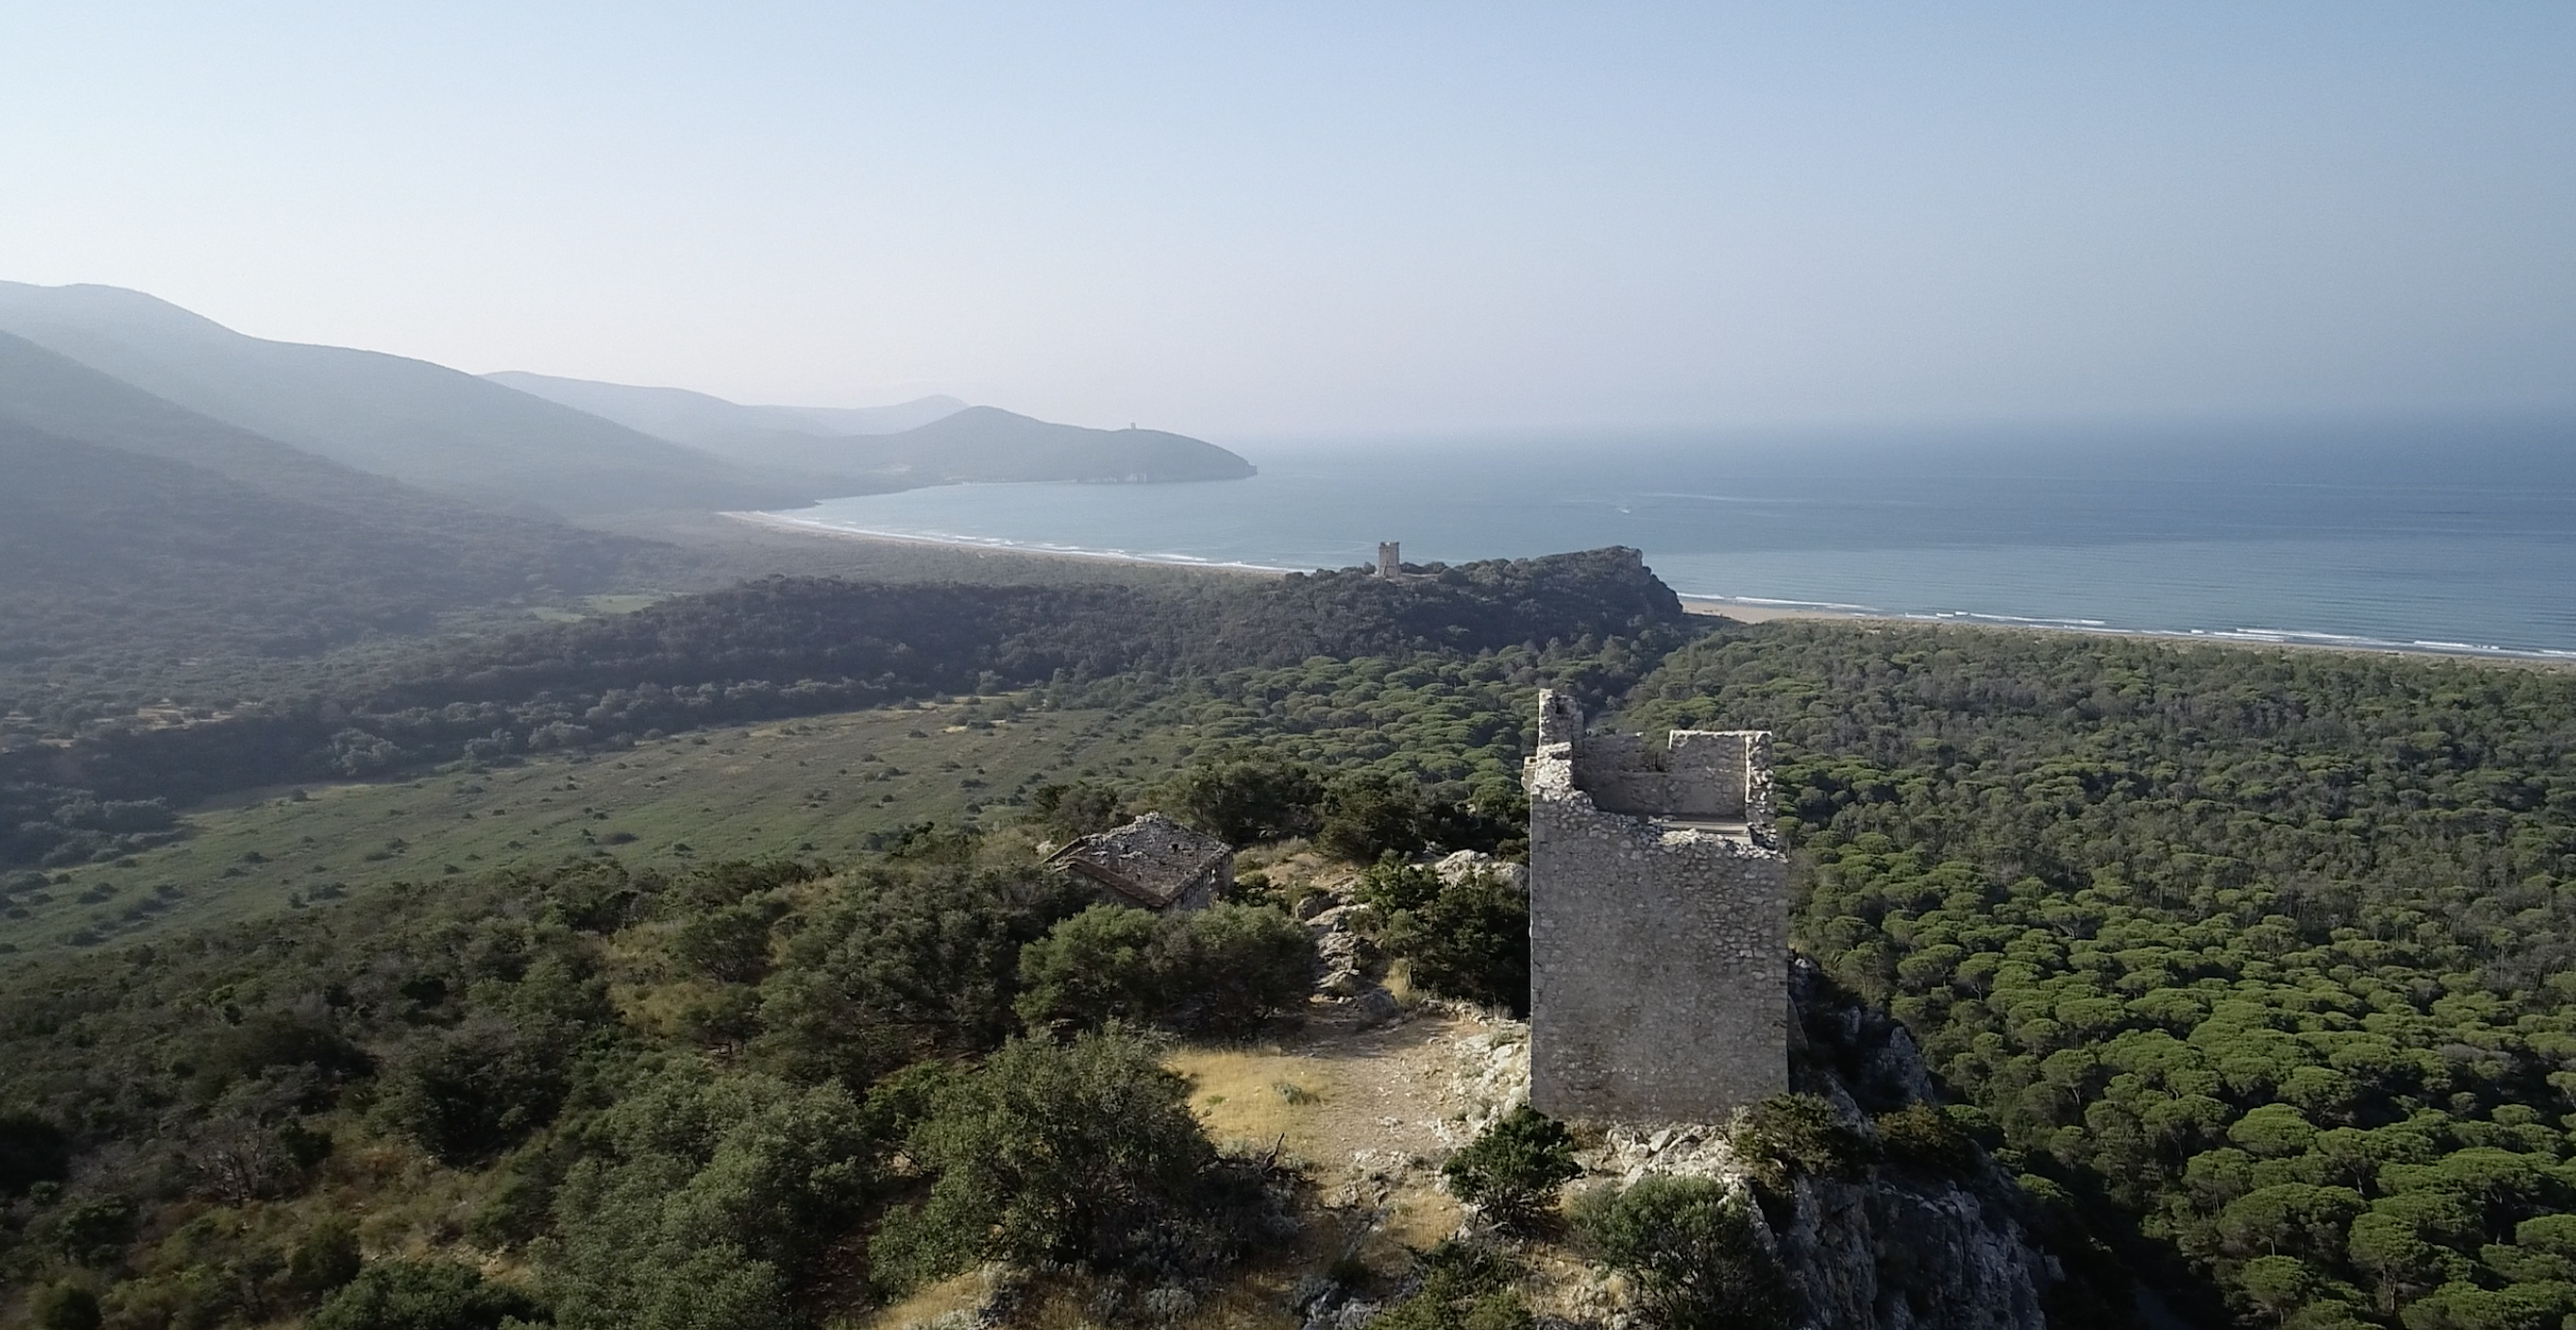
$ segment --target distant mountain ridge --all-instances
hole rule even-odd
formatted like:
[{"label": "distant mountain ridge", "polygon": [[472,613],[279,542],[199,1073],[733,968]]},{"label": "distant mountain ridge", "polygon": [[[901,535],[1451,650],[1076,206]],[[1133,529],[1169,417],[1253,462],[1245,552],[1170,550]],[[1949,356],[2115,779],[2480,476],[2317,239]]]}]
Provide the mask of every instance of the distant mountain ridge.
[{"label": "distant mountain ridge", "polygon": [[24,659],[119,642],[152,655],[305,654],[377,630],[418,631],[443,609],[507,599],[539,585],[578,590],[606,585],[641,543],[549,521],[523,520],[368,474],[186,410],[23,339],[0,332],[0,569],[0,647]]},{"label": "distant mountain ridge", "polygon": [[11,334],[190,412],[344,465],[492,507],[577,515],[664,509],[696,511],[788,507],[822,498],[963,481],[1185,481],[1239,478],[1255,472],[1246,460],[1213,444],[1160,430],[1111,431],[1048,423],[943,396],[876,408],[746,406],[686,390],[618,385],[514,372],[481,377],[416,359],[375,352],[253,338],[146,293],[100,285],[43,286],[0,281],[0,333]]},{"label": "distant mountain ridge", "polygon": [[203,415],[350,466],[498,506],[535,506],[568,513],[794,502],[810,489],[795,479],[749,474],[710,455],[432,363],[368,351],[251,338],[144,293],[103,286],[44,287],[0,282],[0,329]]},{"label": "distant mountain ridge", "polygon": [[958,482],[1055,481],[1144,483],[1236,479],[1255,475],[1256,467],[1225,448],[1186,436],[1152,429],[1101,430],[1042,421],[989,406],[971,406],[953,397],[936,396],[880,408],[820,408],[745,405],[687,390],[613,384],[503,371],[485,378],[762,471],[842,480],[856,493]]},{"label": "distant mountain ridge", "polygon": [[696,446],[733,437],[781,432],[828,436],[892,434],[912,429],[967,408],[969,404],[951,396],[934,395],[887,406],[863,408],[830,408],[739,404],[716,396],[685,389],[618,384],[514,371],[483,374],[484,379],[598,416],[663,439]]}]

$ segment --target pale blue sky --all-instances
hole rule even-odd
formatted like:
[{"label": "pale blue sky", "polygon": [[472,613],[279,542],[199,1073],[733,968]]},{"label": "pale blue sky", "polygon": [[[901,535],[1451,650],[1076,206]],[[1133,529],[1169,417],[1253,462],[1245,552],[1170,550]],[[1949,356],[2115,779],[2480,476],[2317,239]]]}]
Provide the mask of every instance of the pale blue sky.
[{"label": "pale blue sky", "polygon": [[1210,435],[1272,431],[2576,407],[2576,5],[2549,3],[1766,4],[596,5],[0,3],[0,279],[132,285],[259,335],[372,347],[452,363],[694,387],[742,399],[854,404],[937,390],[1087,424],[1143,422]]}]

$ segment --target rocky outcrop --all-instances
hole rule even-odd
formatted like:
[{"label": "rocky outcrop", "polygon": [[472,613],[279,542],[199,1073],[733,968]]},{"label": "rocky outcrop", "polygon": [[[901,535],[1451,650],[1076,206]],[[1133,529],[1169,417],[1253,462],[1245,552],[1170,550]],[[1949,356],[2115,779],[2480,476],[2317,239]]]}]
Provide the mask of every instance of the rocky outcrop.
[{"label": "rocky outcrop", "polygon": [[[1731,1184],[1760,1209],[1769,1246],[1795,1297],[1794,1330],[2045,1330],[2044,1297],[2063,1272],[2032,1237],[2021,1218],[2026,1203],[2010,1178],[1973,1148],[1936,1164],[1881,1138],[1879,1116],[1939,1099],[1919,1052],[1901,1025],[1835,991],[1809,963],[1790,967],[1792,1091],[1822,1099],[1851,1139],[1842,1167],[1784,1169],[1759,1157],[1764,1146],[1742,1124],[1611,1125],[1579,1156],[1596,1185],[1629,1185],[1650,1174],[1710,1178]],[[1561,1326],[1615,1330],[1635,1324],[1629,1313],[1599,1309],[1584,1288],[1566,1288],[1549,1300]]]},{"label": "rocky outcrop", "polygon": [[1455,1124],[1458,1142],[1463,1145],[1528,1099],[1529,1077],[1527,1025],[1523,1022],[1492,1020],[1484,1032],[1461,1036],[1452,1047],[1455,1064],[1450,1094],[1456,1106]]},{"label": "rocky outcrop", "polygon": [[[1764,1206],[1785,1269],[1803,1307],[1800,1330],[2045,1330],[2042,1296],[2064,1273],[2036,1244],[2021,1221],[2017,1188],[1999,1169],[1982,1157],[1944,1177],[1882,1157],[1849,1179],[1806,1175]],[[1934,1085],[1909,1034],[1893,1020],[1838,995],[1810,962],[1798,960],[1791,969],[1793,1089],[1827,1099],[1842,1121],[1875,1142],[1873,1115],[1935,1100]]]},{"label": "rocky outcrop", "polygon": [[[1791,1091],[1822,1100],[1854,1144],[1842,1167],[1780,1167],[1735,1123],[1602,1124],[1578,1133],[1586,1176],[1572,1190],[1632,1185],[1648,1175],[1711,1178],[1731,1186],[1762,1214],[1761,1236],[1780,1267],[1798,1309],[1781,1330],[2045,1330],[2044,1299],[2063,1274],[2023,1221],[2029,1202],[2009,1176],[1971,1147],[1938,1160],[1880,1138],[1879,1118],[1914,1105],[1939,1104],[1940,1094],[1907,1030],[1886,1015],[1839,992],[1809,963],[1788,964],[1787,1074]],[[1530,1096],[1529,1026],[1462,1008],[1448,1014],[1474,1023],[1439,1038],[1450,1044],[1440,1141],[1461,1146]],[[1530,1271],[1523,1288],[1538,1324],[1557,1330],[1643,1330],[1627,1282],[1561,1239],[1521,1240],[1497,1233],[1471,1212],[1462,1238],[1510,1244]],[[1386,960],[1366,939],[1372,911],[1338,893],[1311,897],[1299,911],[1323,955],[1317,1010],[1358,1014],[1353,1029],[1368,1029],[1372,999],[1394,1007],[1379,982]],[[1294,1303],[1308,1330],[1356,1330],[1410,1285],[1357,1290],[1320,1277]],[[1445,879],[1516,870],[1481,855],[1457,854],[1432,865]]]},{"label": "rocky outcrop", "polygon": [[2048,1259],[2032,1245],[2007,1205],[1956,1182],[1921,1185],[1885,1177],[1853,1182],[1801,1180],[1787,1225],[1774,1229],[1780,1254],[1804,1310],[1800,1326],[1826,1330],[2044,1330],[2041,1293],[2054,1278]]},{"label": "rocky outcrop", "polygon": [[1525,890],[1528,883],[1528,870],[1525,864],[1504,860],[1483,852],[1472,850],[1457,850],[1433,862],[1430,866],[1446,885],[1457,886],[1482,873],[1509,887]]},{"label": "rocky outcrop", "polygon": [[1345,1008],[1365,1026],[1394,1019],[1400,1012],[1399,1004],[1382,982],[1386,960],[1363,929],[1374,913],[1365,905],[1337,904],[1305,916],[1307,933],[1314,939],[1319,960],[1315,997],[1328,1005]]}]

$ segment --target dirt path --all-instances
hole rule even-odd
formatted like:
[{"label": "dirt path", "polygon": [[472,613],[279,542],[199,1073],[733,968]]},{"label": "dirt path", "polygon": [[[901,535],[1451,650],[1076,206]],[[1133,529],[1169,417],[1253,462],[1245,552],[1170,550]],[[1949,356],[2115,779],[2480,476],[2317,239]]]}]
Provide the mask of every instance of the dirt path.
[{"label": "dirt path", "polygon": [[1351,1234],[1352,1253],[1366,1260],[1390,1243],[1420,1251],[1456,1230],[1459,1210],[1438,1184],[1438,1165],[1509,1104],[1525,1083],[1525,1026],[1432,1008],[1376,1028],[1363,1028],[1341,1011],[1320,1007],[1316,1018],[1291,1038],[1253,1048],[1190,1048],[1177,1052],[1170,1063],[1193,1082],[1191,1103],[1218,1142],[1263,1151],[1274,1147],[1300,1163],[1318,1190],[1318,1202],[1368,1230]]}]

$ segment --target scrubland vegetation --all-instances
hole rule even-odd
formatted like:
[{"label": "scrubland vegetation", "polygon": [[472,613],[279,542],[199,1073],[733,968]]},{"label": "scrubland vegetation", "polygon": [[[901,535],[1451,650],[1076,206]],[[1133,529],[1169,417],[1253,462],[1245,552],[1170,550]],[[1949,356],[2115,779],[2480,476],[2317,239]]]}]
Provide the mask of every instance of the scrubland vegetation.
[{"label": "scrubland vegetation", "polygon": [[[2123,1319],[2139,1286],[2191,1318],[2305,1326],[2548,1327],[2576,1310],[2576,1023],[2566,882],[2576,875],[2576,675],[2435,661],[1862,624],[1690,625],[1632,562],[1605,555],[1390,585],[1341,576],[1188,588],[896,588],[776,581],[398,663],[265,715],[12,756],[12,967],[0,979],[0,1265],[15,1320],[50,1325],[847,1325],[986,1260],[1094,1279],[1097,1321],[1215,1323],[1236,1274],[1296,1255],[1327,1267],[1295,1161],[1211,1134],[1170,1040],[1225,1041],[1296,1019],[1314,965],[1291,877],[1249,867],[1237,904],[1180,922],[1097,905],[1036,870],[1037,847],[1155,806],[1244,843],[1285,840],[1335,864],[1417,986],[1503,1007],[1526,1001],[1525,902],[1491,877],[1442,882],[1416,856],[1455,847],[1514,853],[1532,689],[1569,686],[1628,726],[1770,727],[1798,897],[1795,940],[1850,998],[1905,1025],[1951,1101],[1945,1109],[1869,1104],[1866,1124],[1784,1101],[1743,1126],[1758,1200],[1808,1177],[2007,1170],[2032,1231],[2071,1276],[2051,1305],[2066,1323]],[[1551,1216],[1561,1140],[1529,1120],[1460,1156],[1451,1185],[1556,1249],[1623,1271],[1641,1312],[1666,1325],[1777,1323],[1785,1296],[1750,1227],[1766,1220],[1703,1183],[1639,1184]],[[1501,1239],[1432,1247],[1412,1269],[1343,1270],[1390,1295],[1380,1326],[1524,1326],[1531,1266]],[[185,904],[95,927],[66,909],[102,880],[139,895],[160,876]]]}]

